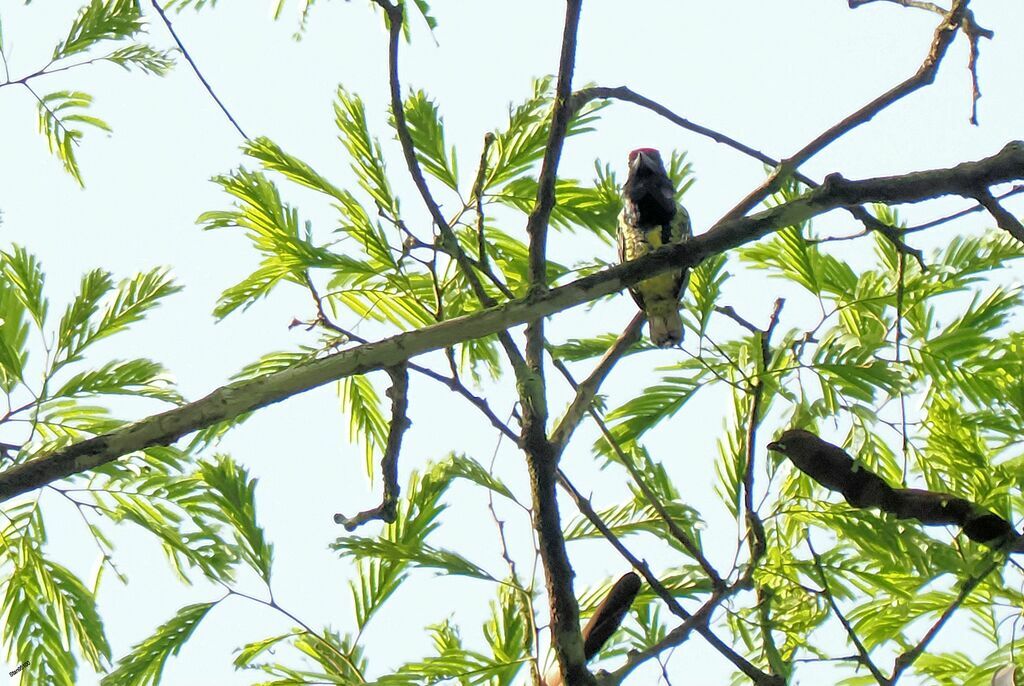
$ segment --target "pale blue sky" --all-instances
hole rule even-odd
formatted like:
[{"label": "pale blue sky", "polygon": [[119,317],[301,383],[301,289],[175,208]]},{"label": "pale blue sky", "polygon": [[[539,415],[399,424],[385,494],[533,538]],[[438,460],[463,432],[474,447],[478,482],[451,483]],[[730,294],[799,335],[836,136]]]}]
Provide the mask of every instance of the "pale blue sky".
[{"label": "pale blue sky", "polygon": [[[186,288],[140,325],[97,348],[95,360],[142,355],[164,362],[189,398],[201,397],[260,354],[312,341],[301,329],[288,330],[292,317],[311,317],[308,296],[287,285],[245,313],[216,324],[210,314],[218,293],[252,269],[257,260],[240,233],[199,231],[194,219],[203,211],[226,208],[228,200],[208,178],[240,164],[239,137],[183,62],[165,80],[135,75],[105,64],[39,80],[39,89],[79,88],[95,95],[94,112],[114,126],[112,137],[89,131],[79,153],[86,190],[63,173],[36,132],[32,97],[20,87],[0,88],[0,243],[19,242],[43,259],[54,304],[71,295],[82,272],[99,265],[120,276],[166,264]],[[918,68],[938,17],[882,3],[853,11],[841,0],[708,2],[592,0],[584,5],[575,84],[627,85],[695,121],[720,130],[775,157],[784,156]],[[216,10],[172,15],[174,25],[211,83],[249,136],[267,135],[341,185],[352,182],[343,148],[337,143],[331,106],[338,83],[363,96],[411,225],[427,222],[384,121],[386,101],[386,32],[369,2],[318,2],[303,40],[293,42],[294,14],[271,22],[267,2],[222,2]],[[313,626],[327,624],[344,633],[352,628],[346,566],[326,547],[340,532],[330,516],[366,508],[380,496],[363,475],[361,450],[348,445],[334,390],[325,387],[262,411],[221,445],[259,477],[259,515],[276,547],[275,594],[281,604]],[[965,40],[956,40],[933,87],[913,95],[816,157],[803,170],[815,178],[836,170],[849,177],[891,174],[984,157],[1023,133],[1024,4],[1000,0],[978,0],[971,5],[980,23],[996,30],[996,39],[982,42],[980,128],[969,126],[970,88]],[[504,122],[508,104],[529,94],[530,78],[556,70],[564,4],[548,0],[435,2],[437,46],[420,25],[401,56],[404,86],[426,89],[440,105],[465,178],[472,174],[483,134]],[[622,168],[626,151],[643,146],[687,150],[698,180],[685,199],[698,234],[763,178],[762,165],[623,103],[607,109],[596,133],[570,141],[563,157],[562,174],[590,179],[595,157]],[[176,586],[154,540],[123,526],[117,533],[118,565],[132,580],[126,588],[108,576],[101,592],[101,609],[117,656],[186,604],[217,598],[218,588]],[[423,626],[451,615],[474,641],[491,589],[478,582],[419,574],[371,626],[370,655],[377,670],[427,650]],[[734,531],[711,494],[715,432],[730,401],[716,390],[649,438],[651,453],[667,462],[686,500],[708,511],[711,555],[723,565],[732,558]],[[210,614],[186,649],[165,670],[166,684],[248,684],[260,675],[233,672],[231,649],[291,626],[267,609],[233,598]],[[458,399],[415,376],[402,474],[455,448],[488,463],[497,436]],[[81,1],[59,0],[25,7],[8,1],[0,8],[8,60],[15,79],[43,65]],[[502,571],[494,530],[480,495],[458,485],[437,542],[461,549],[496,574]],[[74,512],[52,497],[47,513],[55,556],[88,579],[98,559]],[[566,470],[601,503],[612,503],[621,491],[620,475],[594,472],[589,448],[595,432],[587,425],[566,456]],[[730,666],[696,637],[678,651],[669,668],[679,683],[724,684]],[[553,338],[623,326],[634,312],[631,299],[620,297],[550,326]],[[627,360],[606,386],[614,405],[650,381],[652,367],[672,362],[679,352],[661,352]],[[777,292],[759,276],[742,276],[729,292],[729,303],[756,321],[764,321]],[[573,547],[580,586],[625,570],[624,563],[600,541]],[[330,209],[311,194],[286,191],[324,238],[332,227]],[[507,445],[498,453],[498,469],[526,495],[521,457]],[[929,219],[964,202],[951,200],[905,210],[912,221]],[[554,258],[582,261],[577,243],[555,236]],[[171,39],[145,2],[153,44],[169,48]],[[835,215],[817,224],[839,232],[854,232],[848,217]],[[510,526],[524,544],[528,522],[509,509]],[[495,390],[491,397],[500,414],[512,408],[509,393]],[[939,245],[950,233],[939,230],[916,245]],[[869,244],[841,244],[853,260]],[[975,214],[966,225],[984,227],[989,219]],[[382,330],[364,325],[359,333],[372,338]],[[139,417],[156,406],[130,406]],[[593,245],[607,259],[615,249]]]}]

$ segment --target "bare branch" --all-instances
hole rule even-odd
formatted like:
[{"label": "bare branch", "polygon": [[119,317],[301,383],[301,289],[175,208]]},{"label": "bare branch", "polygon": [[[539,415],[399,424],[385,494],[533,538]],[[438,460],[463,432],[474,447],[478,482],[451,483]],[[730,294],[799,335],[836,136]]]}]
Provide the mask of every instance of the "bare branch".
[{"label": "bare branch", "polygon": [[398,460],[404,434],[411,424],[407,414],[408,406],[408,371],[405,363],[386,369],[392,380],[392,387],[386,392],[392,403],[391,420],[384,452],[381,461],[381,469],[383,485],[383,496],[380,505],[349,518],[341,514],[335,514],[334,519],[335,523],[341,524],[350,532],[367,522],[379,519],[389,523],[395,521],[398,500],[400,493],[400,487],[398,483]]},{"label": "bare branch", "polygon": [[[678,526],[657,496],[648,485],[643,475],[632,459],[621,447],[592,403],[586,408],[601,432],[648,502],[662,519],[671,534],[698,563],[708,576],[715,589],[723,589],[726,585],[721,577],[704,555],[700,548],[687,533]],[[580,388],[564,363],[556,359],[553,363],[575,390]]]},{"label": "bare branch", "polygon": [[562,419],[552,433],[551,440],[556,454],[562,454],[572,434],[591,405],[601,385],[614,366],[621,358],[640,338],[645,316],[643,312],[638,312],[628,326],[604,355],[591,373],[583,383],[575,387],[576,394]]},{"label": "bare branch", "polygon": [[240,126],[230,112],[216,94],[212,87],[205,78],[190,54],[185,47],[164,10],[157,0],[151,0],[152,5],[167,28],[179,49],[206,90],[232,125],[244,139],[249,140],[249,137]]},{"label": "bare branch", "polygon": [[540,294],[305,362],[281,371],[223,386],[201,399],[25,462],[0,473],[0,501],[105,463],[153,445],[167,445],[185,435],[344,377],[396,365],[420,354],[501,332],[520,324],[611,294],[668,269],[692,268],[706,258],[756,240],[779,229],[835,209],[868,202],[911,203],[949,194],[972,196],[981,187],[1024,179],[1024,141],[1008,143],[1001,152],[988,158],[948,168],[856,181],[830,176],[821,187],[797,199],[747,217],[726,222],[690,240],[663,248],[635,260],[617,265]]},{"label": "bare branch", "polygon": [[[599,98],[606,99],[616,99],[632,103],[650,110],[683,128],[728,146],[765,164],[777,168],[783,163],[764,153],[722,133],[695,123],[681,116],[657,102],[638,94],[626,87],[611,88],[603,87],[595,87],[581,90],[574,94],[573,98],[575,111],[591,100]],[[901,252],[913,256],[924,270],[925,266],[921,252],[908,246],[902,239],[900,231],[881,222],[862,206],[846,208],[848,212],[865,226],[865,232],[876,231],[882,234]],[[820,184],[794,169],[793,178],[812,189],[817,188]]]},{"label": "bare branch", "polygon": [[494,133],[488,132],[484,138],[484,143],[479,162],[477,175],[472,188],[472,194],[477,217],[478,262],[484,267],[488,266],[488,254],[484,223],[485,219],[483,208],[483,185],[487,170],[487,158],[488,152],[495,139]]},{"label": "bare branch", "polygon": [[958,595],[935,623],[916,645],[900,654],[895,660],[893,672],[886,685],[893,686],[904,672],[916,661],[947,622],[966,600],[976,587],[993,571],[1000,566],[1000,557],[997,553],[995,558],[977,574],[965,580]]},{"label": "bare branch", "polygon": [[[584,658],[588,661],[594,658],[609,639],[614,635],[630,610],[633,601],[640,590],[641,583],[639,576],[631,571],[619,578],[609,590],[604,599],[581,632],[584,640]],[[557,674],[546,680],[545,686],[562,686],[561,676]]]},{"label": "bare branch", "polygon": [[[401,95],[401,84],[399,76],[398,61],[404,15],[404,3],[393,4],[387,0],[373,0],[387,14],[389,29],[388,66],[389,72],[390,102],[396,133],[399,139],[410,175],[433,221],[441,235],[443,249],[453,257],[477,298],[484,307],[493,307],[497,303],[487,292],[474,270],[475,266],[462,249],[458,240],[433,197],[416,156],[415,147],[407,123]],[[526,363],[521,353],[507,332],[496,332],[518,379],[526,375]]]},{"label": "bare branch", "polygon": [[[975,212],[978,212],[985,209],[980,203],[972,207],[923,223],[907,227],[899,232],[904,235],[923,231],[941,225]],[[1020,194],[1024,191],[1024,185],[1016,185],[1009,190],[997,196],[994,196],[996,200],[1002,200]]]},{"label": "bare branch", "polygon": [[[543,361],[545,348],[543,317],[536,317],[526,324],[525,369],[520,370],[517,379],[523,417],[521,446],[526,455],[531,484],[534,518],[550,607],[552,644],[563,682],[569,686],[587,686],[595,682],[587,668],[579,623],[579,609],[573,586],[574,573],[569,560],[561,527],[556,490],[556,476],[559,454],[547,436],[548,415]],[[548,224],[555,201],[556,173],[572,113],[570,97],[582,0],[567,0],[555,96],[549,133],[539,174],[536,201],[527,221],[527,233],[529,237],[529,278],[528,299],[548,293],[546,250]]]},{"label": "bare branch", "polygon": [[[770,368],[773,356],[770,346],[770,339],[779,321],[784,299],[777,298],[767,328],[756,332],[760,345],[760,370],[751,390],[751,398],[746,430],[746,450],[743,477],[743,491],[744,511],[748,529],[747,539],[750,557],[745,577],[746,581],[753,582],[754,574],[767,549],[765,529],[754,503],[754,476],[757,441],[757,432],[761,422],[764,390],[764,377]],[[771,631],[769,606],[771,595],[763,586],[755,583],[755,591],[760,609],[762,640],[771,665],[781,672],[777,664],[779,653]]]},{"label": "bare branch", "polygon": [[927,56],[915,74],[826,130],[795,153],[781,162],[763,184],[750,193],[736,206],[724,215],[722,221],[745,215],[782,186],[783,182],[798,168],[827,146],[902,98],[933,82],[939,66],[962,21],[969,0],[954,0],[952,7],[936,30]]}]

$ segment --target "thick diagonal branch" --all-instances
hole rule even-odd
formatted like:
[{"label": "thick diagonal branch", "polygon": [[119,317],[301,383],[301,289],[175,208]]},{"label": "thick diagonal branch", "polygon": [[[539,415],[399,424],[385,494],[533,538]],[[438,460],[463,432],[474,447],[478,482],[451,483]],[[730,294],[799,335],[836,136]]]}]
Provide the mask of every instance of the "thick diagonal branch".
[{"label": "thick diagonal branch", "polygon": [[664,248],[633,261],[611,267],[534,297],[522,299],[299,364],[287,369],[220,387],[201,399],[17,465],[0,474],[0,501],[93,468],[149,446],[169,444],[187,434],[283,400],[291,396],[346,377],[393,366],[418,355],[489,335],[621,290],[651,276],[671,269],[692,268],[708,257],[751,242],[780,229],[837,208],[872,202],[895,204],[917,202],[947,194],[973,197],[981,187],[1024,179],[1024,142],[1011,142],[995,156],[949,168],[855,181],[829,176],[821,187],[792,201],[750,216],[721,223],[718,227],[685,242]]}]

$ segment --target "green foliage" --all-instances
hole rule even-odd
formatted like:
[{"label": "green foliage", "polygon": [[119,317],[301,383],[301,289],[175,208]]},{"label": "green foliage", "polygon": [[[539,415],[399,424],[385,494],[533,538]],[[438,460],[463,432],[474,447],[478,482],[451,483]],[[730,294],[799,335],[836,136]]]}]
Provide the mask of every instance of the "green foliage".
[{"label": "green foliage", "polygon": [[[926,271],[877,233],[861,264],[802,222],[729,255],[712,255],[693,268],[684,303],[689,334],[683,351],[655,352],[644,342],[630,348],[631,362],[662,354],[655,379],[634,392],[595,399],[611,430],[593,446],[604,467],[624,480],[614,502],[599,496],[598,516],[624,545],[641,547],[664,591],[693,607],[729,592],[726,609],[709,613],[708,626],[752,663],[798,682],[806,662],[838,657],[830,638],[845,633],[830,599],[883,668],[953,607],[958,631],[972,631],[982,654],[934,650],[917,660],[913,678],[986,684],[1016,646],[1003,620],[1024,602],[1014,570],[991,576],[957,608],[959,588],[995,555],[959,534],[849,505],[763,446],[784,427],[817,428],[893,485],[950,492],[1014,522],[1024,510],[1024,461],[1018,441],[1024,430],[1024,333],[1015,317],[1023,290],[1004,270],[1021,257],[1020,246],[1000,232],[953,237],[926,258]],[[355,570],[349,584],[354,610],[340,631],[303,622],[277,604],[270,590],[274,549],[257,519],[256,481],[240,461],[208,452],[246,413],[202,430],[183,448],[151,447],[4,505],[0,559],[0,638],[6,651],[28,661],[26,682],[74,684],[81,662],[107,674],[103,684],[154,684],[219,600],[186,606],[114,665],[95,599],[102,573],[90,586],[51,557],[43,510],[74,507],[106,570],[123,580],[108,533],[113,525],[130,523],[147,533],[182,581],[211,580],[237,598],[233,585],[240,574],[261,578],[269,601],[248,598],[300,625],[242,646],[233,664],[269,675],[266,683],[521,684],[524,666],[541,659],[537,638],[548,620],[535,561],[504,541],[506,517],[528,524],[533,513],[499,459],[490,468],[461,453],[411,471],[394,520],[373,533],[341,536],[331,547]],[[309,294],[306,326],[319,340],[247,363],[234,379],[250,379],[297,367],[352,343],[447,322],[482,310],[479,289],[499,304],[529,295],[526,219],[533,211],[554,101],[553,78],[537,79],[525,101],[510,106],[508,121],[489,134],[480,169],[460,169],[458,160],[481,160],[480,149],[457,150],[437,102],[423,90],[409,90],[402,105],[414,157],[443,216],[439,220],[402,195],[408,160],[384,156],[398,123],[369,110],[359,95],[339,86],[332,111],[341,147],[328,152],[294,150],[264,136],[245,142],[246,164],[214,178],[228,204],[197,219],[206,229],[241,230],[258,257],[256,268],[225,289],[213,312],[219,319],[246,310],[284,285]],[[132,417],[108,408],[110,397],[183,404],[161,364],[145,358],[98,359],[96,342],[127,329],[178,288],[161,268],[120,281],[101,268],[89,272],[54,322],[40,261],[17,245],[0,252],[0,380],[10,410],[0,420],[4,461],[20,465],[50,450],[121,427]],[[426,629],[434,645],[425,656],[380,659],[366,642],[368,627],[408,579],[435,575],[466,577],[493,591],[483,625],[474,633],[445,607]],[[546,278],[552,286],[606,265],[621,205],[616,166],[596,161],[593,179],[558,178],[550,227],[571,234],[575,251],[550,250]],[[131,0],[88,0],[53,52],[53,60],[23,81],[101,61],[161,76],[173,66],[172,54],[134,41],[143,26],[140,4]],[[685,423],[698,395],[720,422],[713,467],[718,504],[695,509],[687,461],[703,458],[682,439],[671,455],[653,455],[651,438]],[[88,127],[110,131],[91,113],[92,95],[70,87],[38,97],[40,130],[69,173],[82,184],[76,148]],[[378,379],[364,374],[338,382],[341,412],[372,476],[392,422]],[[645,583],[624,625],[598,657],[612,667],[665,641],[680,624]],[[491,548],[451,549],[437,533],[455,485],[486,496],[497,532]],[[495,336],[485,336],[444,350],[454,385],[487,380],[480,397],[511,378]],[[620,333],[611,323],[591,334],[546,342],[550,355],[588,369]],[[751,309],[751,278],[771,277],[788,300],[777,318]],[[566,514],[564,532],[571,556],[602,537],[589,518]],[[675,150],[666,165],[680,200],[695,182],[686,154]],[[727,586],[717,588],[691,551],[727,539],[728,557],[709,551]],[[592,101],[570,121],[570,138],[596,129],[604,101]],[[421,19],[432,32],[437,23],[426,0],[404,3],[406,39]],[[612,578],[576,591],[584,619],[593,613],[612,585]],[[328,166],[338,152],[351,168],[353,182],[335,179]],[[788,203],[806,190],[790,181],[768,204]],[[290,195],[298,186],[324,206],[300,209]],[[890,207],[878,206],[877,219],[899,231],[902,222]],[[176,0],[166,9],[211,8],[215,0]],[[863,683],[867,677],[840,665],[837,683]],[[298,3],[303,28],[314,1]],[[482,504],[459,493],[459,508]],[[316,226],[302,216],[328,216]]]},{"label": "green foliage", "polygon": [[415,91],[404,102],[404,112],[408,128],[422,169],[452,190],[457,192],[459,184],[456,154],[454,147],[449,148],[446,144],[444,134],[443,121],[439,114],[436,104],[422,91]]},{"label": "green foliage", "polygon": [[247,470],[237,465],[228,456],[220,456],[216,463],[205,462],[200,465],[200,475],[212,493],[212,499],[232,526],[237,547],[243,558],[269,585],[273,554],[272,546],[266,541],[263,530],[257,523],[255,493],[256,479],[249,479]]},{"label": "green foliage", "polygon": [[84,185],[77,159],[75,149],[85,133],[78,126],[87,125],[108,132],[112,130],[104,120],[84,113],[92,105],[93,97],[85,92],[61,90],[42,96],[38,101],[38,129],[45,136],[51,153],[55,154],[63,164],[65,169],[80,185]]},{"label": "green foliage", "polygon": [[138,0],[90,0],[79,12],[65,39],[58,43],[53,52],[52,59],[57,60],[85,51],[102,41],[117,40],[131,36],[143,29],[143,25]]},{"label": "green foliage", "polygon": [[103,686],[142,686],[159,684],[166,661],[179,652],[210,610],[214,607],[215,603],[197,603],[180,609],[176,615],[159,627],[153,635],[133,647],[131,652],[119,661],[117,668],[103,679]]},{"label": "green foliage", "polygon": [[[61,90],[39,95],[31,82],[40,77],[60,72],[78,71],[96,62],[109,62],[129,71],[136,69],[146,74],[164,76],[174,65],[173,50],[161,50],[133,40],[146,29],[138,0],[86,0],[62,39],[57,42],[47,63],[38,69],[30,70],[19,78],[11,73],[11,63],[6,53],[2,54],[7,81],[0,86],[20,84],[37,100],[38,128],[45,138],[50,150],[79,185],[85,185],[75,150],[84,137],[87,126],[109,133],[111,129],[103,119],[88,113],[93,101],[92,94],[78,90]],[[98,46],[112,47],[106,54],[94,54]],[[5,50],[0,34],[0,54]]]},{"label": "green foliage", "polygon": [[33,505],[7,511],[8,525],[3,532],[5,543],[3,558],[4,566],[11,570],[5,581],[0,613],[3,620],[2,638],[5,649],[28,663],[26,673],[35,683],[74,684],[77,666],[75,656],[70,649],[73,645],[78,654],[96,669],[101,669],[110,661],[110,649],[93,595],[75,575],[63,566],[45,557],[41,546],[46,541],[46,534],[38,508]]}]

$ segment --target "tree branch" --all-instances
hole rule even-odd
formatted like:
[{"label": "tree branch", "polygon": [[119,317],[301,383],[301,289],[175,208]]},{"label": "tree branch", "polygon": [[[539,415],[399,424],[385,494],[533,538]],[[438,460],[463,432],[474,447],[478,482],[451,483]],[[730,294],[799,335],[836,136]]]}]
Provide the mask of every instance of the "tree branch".
[{"label": "tree branch", "polygon": [[[650,110],[683,128],[721,143],[772,167],[778,167],[783,163],[760,151],[719,132],[695,123],[679,115],[666,107],[623,86],[618,88],[596,87],[582,89],[573,95],[574,112],[593,99],[615,99],[629,102]],[[921,252],[908,246],[903,240],[900,231],[881,222],[863,206],[845,208],[848,212],[865,226],[865,232],[876,231],[883,234],[894,246],[898,251],[913,256],[924,270],[925,266]],[[794,169],[792,177],[812,190],[821,184]]]},{"label": "tree branch", "polygon": [[[692,620],[696,616],[682,607],[673,595],[654,575],[645,561],[639,559],[628,550],[594,510],[589,501],[572,484],[561,470],[559,470],[559,482],[573,499],[580,511],[624,558],[641,574],[655,592],[666,604],[671,612],[685,622]],[[694,624],[694,628],[719,652],[756,684],[760,686],[781,686],[784,682],[781,677],[763,672],[718,637],[708,626],[705,619]],[[711,614],[707,604],[702,609]],[[719,597],[717,591],[711,598]]]},{"label": "tree branch", "polygon": [[372,509],[361,512],[350,518],[340,514],[335,514],[334,519],[335,523],[341,524],[350,532],[367,522],[379,519],[389,523],[394,522],[400,490],[398,482],[398,460],[404,434],[411,424],[407,414],[408,408],[408,368],[403,363],[386,369],[392,380],[392,387],[386,392],[392,402],[391,419],[385,449],[381,461],[381,469],[383,485],[383,494],[381,503]]},{"label": "tree branch", "polygon": [[1018,219],[1001,205],[993,196],[989,190],[986,188],[979,191],[975,197],[981,206],[985,208],[992,216],[999,227],[1008,233],[1019,242],[1024,243],[1024,227]]},{"label": "tree branch", "polygon": [[[398,61],[404,14],[404,3],[393,4],[387,0],[373,0],[387,14],[389,33],[388,62],[390,93],[390,102],[395,128],[410,175],[434,223],[440,233],[444,250],[454,258],[459,268],[465,276],[476,297],[484,307],[492,307],[497,303],[487,292],[474,270],[474,265],[462,249],[458,240],[433,197],[416,157],[415,146],[408,128],[401,96],[401,85],[399,76]],[[500,331],[498,337],[518,378],[526,376],[526,362],[508,332]]]},{"label": "tree branch", "polygon": [[[710,563],[694,540],[678,526],[646,481],[643,474],[621,447],[594,406],[590,404],[587,409],[602,434],[651,506],[659,515],[672,535],[697,562],[705,572],[716,590],[725,589],[725,582]],[[580,388],[566,366],[557,358],[553,363],[575,389]]]},{"label": "tree branch", "polygon": [[[779,321],[784,299],[777,298],[767,328],[756,332],[760,345],[760,372],[755,368],[757,381],[753,384],[746,430],[746,452],[742,483],[744,512],[748,528],[747,540],[750,558],[744,578],[744,582],[753,582],[755,572],[767,550],[767,543],[764,525],[754,503],[754,474],[757,438],[757,432],[761,422],[764,391],[764,375],[768,374],[773,357],[770,345],[770,339]],[[770,614],[771,591],[762,585],[754,583],[760,614],[763,646],[769,658],[769,663],[776,672],[783,673],[781,657],[771,631]]]},{"label": "tree branch", "polygon": [[893,686],[904,672],[916,661],[954,613],[965,602],[972,591],[993,571],[1000,566],[998,553],[996,557],[977,574],[965,580],[963,586],[955,599],[917,644],[902,653],[896,658],[892,675],[886,682],[886,686]]},{"label": "tree branch", "polygon": [[209,84],[181,40],[161,5],[155,0],[151,0],[152,5],[165,25],[179,49],[206,90],[232,125],[244,139],[249,140],[248,136],[240,126]]},{"label": "tree branch", "polygon": [[[563,681],[568,686],[584,686],[595,683],[587,668],[579,620],[579,609],[573,586],[574,572],[569,560],[561,527],[556,490],[556,476],[559,454],[547,436],[548,415],[543,363],[545,347],[543,317],[536,317],[527,323],[525,354],[526,369],[517,378],[523,417],[521,446],[526,455],[531,485],[534,519],[550,607],[552,644]],[[552,109],[550,129],[539,174],[536,201],[527,221],[527,232],[529,239],[529,278],[528,299],[548,293],[546,250],[548,223],[555,201],[556,174],[571,115],[571,88],[582,0],[566,0],[566,10],[554,104]]]},{"label": "tree branch", "polygon": [[576,394],[562,419],[553,431],[550,439],[556,453],[560,455],[564,450],[571,436],[590,407],[601,385],[614,366],[621,358],[640,338],[645,316],[642,311],[636,314],[628,326],[604,355],[589,376],[578,387],[569,376],[569,381],[575,385]]},{"label": "tree branch", "polygon": [[811,533],[807,532],[806,541],[812,556],[813,562],[822,583],[822,592],[830,606],[844,628],[848,636],[858,652],[857,661],[868,669],[881,686],[888,686],[889,680],[873,662],[867,650],[853,628],[849,621],[841,611],[829,587],[828,581],[819,555],[814,548],[810,538]]},{"label": "tree branch", "polygon": [[819,135],[794,154],[781,162],[764,182],[724,216],[723,220],[732,219],[745,215],[770,195],[779,189],[784,181],[798,168],[823,149],[856,127],[868,121],[883,110],[904,97],[933,82],[939,66],[961,23],[969,0],[954,0],[951,10],[936,29],[928,54],[915,74],[876,98]]},{"label": "tree branch", "polygon": [[1024,179],[1024,142],[1010,142],[995,156],[949,168],[917,172],[905,175],[852,181],[833,175],[819,188],[789,202],[746,217],[728,221],[688,241],[660,249],[641,258],[597,272],[537,296],[519,300],[356,347],[249,380],[235,382],[214,390],[206,397],[26,462],[0,473],[0,501],[154,445],[167,445],[185,435],[344,377],[393,366],[418,355],[495,333],[621,290],[651,276],[672,269],[694,267],[708,257],[751,242],[780,229],[837,208],[872,202],[910,203],[950,194],[973,197],[979,187]]}]

